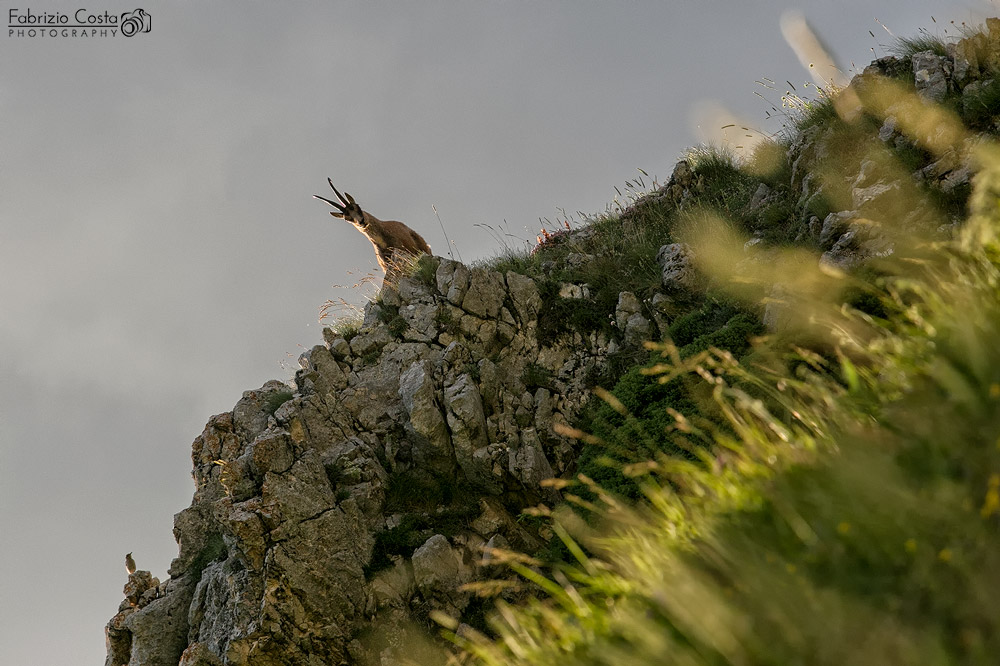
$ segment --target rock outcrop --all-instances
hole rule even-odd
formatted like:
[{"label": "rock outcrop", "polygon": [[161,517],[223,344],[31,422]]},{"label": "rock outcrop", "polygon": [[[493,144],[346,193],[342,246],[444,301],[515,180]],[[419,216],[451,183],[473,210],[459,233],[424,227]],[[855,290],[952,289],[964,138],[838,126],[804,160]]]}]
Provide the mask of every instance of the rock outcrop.
[{"label": "rock outcrop", "polygon": [[[180,549],[163,584],[142,571],[131,574],[122,606],[107,627],[108,666],[192,666],[392,662],[393,646],[364,641],[365,630],[377,623],[384,627],[424,621],[435,608],[460,618],[473,596],[458,589],[463,583],[496,575],[481,566],[487,542],[534,549],[547,537],[524,527],[516,520],[522,507],[559,498],[543,481],[572,470],[575,443],[558,435],[555,424],[572,420],[588,396],[587,378],[601,369],[610,345],[603,335],[568,334],[565,339],[542,347],[535,336],[542,302],[532,279],[428,257],[423,279],[405,278],[366,307],[365,324],[353,335],[340,336],[327,328],[326,343],[303,353],[293,386],[276,380],[244,395],[231,412],[214,416],[192,446],[196,490],[191,506],[175,516],[174,532]],[[635,343],[652,332],[634,295],[624,294],[620,311],[622,329]]]}]

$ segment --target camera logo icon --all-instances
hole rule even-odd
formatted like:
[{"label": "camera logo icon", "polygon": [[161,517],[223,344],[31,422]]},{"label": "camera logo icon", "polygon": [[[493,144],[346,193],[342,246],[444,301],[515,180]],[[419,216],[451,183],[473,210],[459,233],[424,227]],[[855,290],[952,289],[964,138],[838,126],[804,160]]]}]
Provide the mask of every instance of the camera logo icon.
[{"label": "camera logo icon", "polygon": [[128,37],[131,37],[138,33],[149,33],[151,29],[151,18],[149,14],[142,9],[135,9],[133,12],[127,12],[122,14],[119,28],[122,34]]}]

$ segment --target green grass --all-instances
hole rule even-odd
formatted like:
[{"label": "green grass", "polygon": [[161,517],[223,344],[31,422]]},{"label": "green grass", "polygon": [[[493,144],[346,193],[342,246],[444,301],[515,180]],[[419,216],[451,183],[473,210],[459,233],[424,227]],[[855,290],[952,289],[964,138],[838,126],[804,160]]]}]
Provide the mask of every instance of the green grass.
[{"label": "green grass", "polygon": [[795,129],[800,132],[816,126],[827,126],[838,119],[835,107],[830,96],[822,95],[820,97],[810,100],[803,100],[792,122]]},{"label": "green grass", "polygon": [[[535,278],[544,302],[537,336],[543,345],[564,341],[573,333],[619,335],[611,323],[620,292],[631,291],[644,302],[664,289],[655,257],[661,245],[690,237],[711,218],[728,221],[738,249],[721,263],[751,266],[745,273],[709,275],[711,289],[672,294],[668,335],[673,345],[619,351],[589,381],[608,390],[585,407],[578,423],[577,476],[563,493],[576,508],[558,507],[551,525],[558,535],[533,557],[511,560],[530,600],[494,614],[487,600],[475,604],[475,633],[452,638],[471,653],[470,662],[487,665],[594,664],[991,663],[1000,649],[1000,615],[992,595],[1000,579],[1000,350],[1000,245],[993,183],[1000,182],[1000,160],[971,188],[944,195],[929,185],[913,186],[878,214],[888,227],[919,208],[933,221],[972,215],[964,240],[948,244],[915,225],[897,237],[892,256],[840,276],[792,259],[817,248],[802,228],[811,217],[851,209],[853,181],[865,161],[878,165],[870,181],[906,178],[936,157],[913,139],[887,146],[876,138],[883,119],[870,99],[858,118],[840,119],[830,97],[801,104],[789,132],[810,131],[821,147],[801,160],[793,183],[789,140],[763,142],[746,161],[713,146],[687,153],[696,180],[682,202],[638,180],[627,186],[630,206],[585,220],[589,234],[563,234],[530,252],[508,246],[486,266]],[[403,522],[378,535],[369,575],[419,546],[433,533],[459,534],[475,514],[463,489],[428,479],[412,470],[390,478],[386,504]],[[791,315],[803,328],[762,338],[762,301],[775,281],[802,295]],[[991,84],[957,107],[955,95],[947,101],[969,128],[990,131],[1000,94]],[[899,57],[944,48],[940,40],[923,35],[899,42]],[[548,386],[551,376],[530,365],[520,379],[531,389]],[[586,299],[559,298],[563,283],[589,286]],[[772,191],[764,205],[751,210],[749,203],[762,182]],[[763,239],[763,255],[741,249],[751,234]],[[801,169],[814,174],[812,197],[803,196]],[[510,493],[504,504],[516,514],[527,500]],[[569,253],[594,257],[570,266]],[[695,249],[710,255],[711,242]]]},{"label": "green grass", "polygon": [[[992,663],[1000,649],[1000,613],[992,595],[1000,580],[1000,330],[1000,226],[995,197],[1000,158],[988,159],[975,189],[955,191],[944,200],[932,190],[914,189],[878,213],[891,222],[933,202],[948,214],[970,218],[962,238],[948,244],[911,226],[888,258],[834,277],[807,263],[785,273],[781,256],[799,256],[791,236],[807,217],[850,208],[852,180],[865,159],[880,165],[873,178],[906,178],[933,158],[924,148],[886,147],[875,137],[882,120],[870,107],[858,119],[843,121],[823,98],[799,118],[794,131],[815,128],[825,146],[808,165],[824,188],[823,196],[800,202],[801,183],[792,183],[786,144],[765,145],[745,163],[713,148],[689,156],[700,184],[681,208],[653,197],[637,202],[628,215],[600,217],[587,241],[544,247],[531,256],[504,259],[509,266],[537,277],[548,300],[561,280],[591,284],[591,300],[547,306],[565,327],[551,330],[604,330],[616,288],[647,296],[660,287],[640,270],[655,245],[682,236],[712,212],[743,233],[764,232],[771,278],[807,296],[792,314],[810,327],[761,339],[760,303],[751,272],[742,284],[715,283],[711,294],[693,294],[671,314],[670,346],[623,357],[599,382],[610,391],[583,411],[577,484],[564,491],[581,511],[556,509],[556,537],[537,556],[512,560],[510,567],[538,597],[514,607],[500,603],[501,614],[485,611],[488,632],[451,637],[480,665],[596,664]],[[613,257],[631,277],[620,281],[599,261],[570,271],[558,263],[570,251]],[[962,116],[967,127],[990,129],[991,90]],[[656,234],[636,240],[634,254],[617,244],[635,221],[649,221]],[[943,47],[938,39],[923,36],[900,42],[900,57]],[[750,211],[747,203],[761,181],[775,194],[760,210]],[[556,262],[550,275],[540,270],[544,261]]]},{"label": "green grass", "polygon": [[963,122],[969,127],[975,130],[996,130],[993,124],[1000,112],[1000,80],[992,80],[983,85],[979,86],[975,91],[962,95],[960,112]]},{"label": "green grass", "polygon": [[427,255],[421,255],[414,264],[411,275],[416,279],[427,286],[434,287],[436,284],[436,272],[438,265],[436,261],[431,257]]},{"label": "green grass", "polygon": [[363,318],[360,312],[356,314],[344,316],[340,318],[330,327],[334,334],[344,339],[349,342],[360,332],[363,322]]},{"label": "green grass", "polygon": [[[679,436],[706,441],[705,455],[658,455],[642,470],[626,470],[645,502],[628,505],[589,483],[587,501],[608,523],[597,533],[562,512],[563,542],[573,564],[560,564],[545,578],[524,563],[511,568],[544,591],[543,599],[493,617],[490,629],[500,637],[459,640],[482,664],[839,663],[989,663],[1000,647],[1000,617],[992,593],[1000,579],[1000,447],[1000,352],[994,342],[1000,334],[1000,269],[992,248],[924,267],[892,282],[889,301],[907,301],[912,307],[896,314],[893,328],[856,329],[860,365],[843,358],[832,365],[806,355],[806,370],[786,375],[783,362],[757,371],[719,354],[698,354],[672,367],[707,387],[725,424],[667,419],[662,426]],[[649,399],[634,373],[634,409],[642,410]],[[844,323],[863,321],[848,313]]]},{"label": "green grass", "polygon": [[385,325],[390,334],[395,338],[400,339],[408,327],[407,323],[399,314],[399,307],[397,306],[380,303],[378,313],[378,321]]},{"label": "green grass", "polygon": [[[660,355],[646,353],[643,362],[630,366],[616,381],[608,399],[592,402],[580,417],[578,426],[596,437],[601,441],[582,445],[577,462],[579,472],[594,480],[608,491],[634,501],[641,497],[641,487],[623,472],[624,466],[666,453],[694,460],[698,455],[678,440],[665,436],[674,422],[674,411],[690,418],[719,418],[703,391],[692,390],[690,381],[677,377],[663,383],[650,370],[663,361]],[[750,350],[750,338],[763,332],[759,317],[734,304],[708,299],[698,308],[675,320],[668,332],[682,357],[686,358],[713,347],[725,349],[740,358]],[[583,496],[593,500],[594,493],[584,489]]]},{"label": "green grass", "polygon": [[459,485],[451,480],[432,476],[417,468],[395,472],[390,475],[386,489],[384,512],[388,514],[403,514],[400,522],[396,527],[377,533],[372,557],[365,568],[368,577],[392,565],[392,556],[411,556],[414,550],[436,533],[451,537],[468,528],[470,523],[479,513],[478,497],[473,490]]},{"label": "green grass", "polygon": [[939,56],[948,56],[946,42],[942,38],[931,35],[925,31],[914,37],[898,37],[894,43],[889,47],[890,54],[900,58],[910,58],[915,54],[923,52],[930,51]]}]

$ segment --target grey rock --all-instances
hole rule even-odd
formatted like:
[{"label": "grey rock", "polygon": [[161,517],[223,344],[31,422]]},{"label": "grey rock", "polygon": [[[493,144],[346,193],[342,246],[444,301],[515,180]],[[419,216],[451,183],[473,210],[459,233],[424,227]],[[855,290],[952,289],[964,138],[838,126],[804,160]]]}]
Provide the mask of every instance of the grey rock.
[{"label": "grey rock", "polygon": [[[554,476],[552,468],[544,453],[541,442],[534,428],[527,428],[521,431],[521,442],[519,446],[511,451],[509,458],[509,470],[512,476],[520,481],[527,488],[536,489],[541,487],[541,482]],[[552,491],[548,493],[550,499],[558,498],[557,494]]]},{"label": "grey rock", "polygon": [[371,588],[375,603],[377,609],[392,608],[405,608],[416,589],[414,574],[411,563],[398,557],[391,568],[379,572],[371,583]]},{"label": "grey rock", "polygon": [[[362,328],[367,329],[377,326],[381,318],[384,306],[390,306],[383,297],[382,299],[370,301],[366,303],[363,309]],[[392,290],[386,290],[390,292],[395,292]]]},{"label": "grey rock", "polygon": [[818,241],[821,237],[823,225],[823,221],[816,216],[810,216],[808,223],[808,234],[814,239]]},{"label": "grey rock", "polygon": [[852,189],[852,195],[853,205],[855,210],[864,211],[864,209],[878,206],[886,201],[888,196],[898,194],[900,190],[899,183],[895,182],[886,183],[880,182],[866,187],[856,187]]},{"label": "grey rock", "polygon": [[[572,422],[589,393],[586,379],[620,343],[603,335],[569,332],[556,343],[540,346],[534,336],[543,304],[535,281],[522,275],[470,270],[454,261],[440,260],[433,285],[406,278],[367,308],[368,321],[350,341],[330,330],[321,344],[302,353],[294,387],[279,381],[247,393],[232,412],[214,416],[191,446],[195,487],[192,505],[174,517],[179,553],[164,584],[147,574],[136,577],[107,629],[109,663],[139,665],[130,655],[137,645],[144,660],[169,648],[172,666],[235,666],[328,663],[377,658],[351,637],[379,622],[401,627],[429,608],[459,614],[469,596],[456,590],[463,580],[487,577],[473,566],[488,539],[500,535],[516,548],[535,550],[541,543],[513,519],[497,498],[510,489],[529,503],[557,497],[540,481],[572,469],[575,443],[554,433],[553,422]],[[386,506],[389,487],[412,474],[453,480],[480,488],[479,516],[450,541],[432,543],[414,558],[400,557],[387,570],[365,578],[377,532],[402,526],[404,512]],[[170,606],[186,618],[183,631],[158,615],[170,637],[142,616]],[[545,369],[545,386],[526,390],[523,379],[530,365]],[[381,320],[395,307],[407,327],[394,336]],[[636,311],[623,320],[627,335],[637,337],[643,315]],[[575,297],[589,297],[588,285],[574,285]],[[418,589],[413,570],[421,566],[423,587]],[[141,626],[135,637],[128,624]]]},{"label": "grey rock", "polygon": [[392,341],[391,335],[385,326],[379,325],[375,325],[365,328],[351,339],[350,345],[352,353],[356,357],[361,357],[373,352],[379,351]]},{"label": "grey rock", "polygon": [[620,292],[615,314],[615,320],[616,324],[619,329],[624,329],[628,318],[641,312],[641,304],[638,298],[631,292]]},{"label": "grey rock", "polygon": [[779,333],[788,329],[794,319],[793,309],[789,301],[790,293],[785,285],[776,283],[772,287],[766,300],[763,316],[763,323],[768,333]]},{"label": "grey rock", "polygon": [[694,174],[687,160],[680,160],[675,164],[671,175],[670,180],[676,183],[686,187],[690,186],[694,181]]},{"label": "grey rock", "polygon": [[757,189],[751,199],[749,206],[749,210],[752,212],[759,210],[767,203],[769,195],[771,194],[771,188],[765,183],[760,183]]},{"label": "grey rock", "polygon": [[506,297],[506,285],[501,274],[483,269],[475,268],[469,271],[469,287],[462,301],[461,307],[468,312],[482,318],[497,318]]},{"label": "grey rock", "polygon": [[[340,336],[333,337],[331,335],[327,342],[331,354],[338,360],[344,360],[349,358],[352,352],[349,344],[346,339]],[[324,337],[328,338],[326,331],[332,331],[332,329],[324,328]]]},{"label": "grey rock", "polygon": [[912,65],[914,76],[914,80],[918,95],[927,100],[937,102],[941,102],[947,94],[951,70],[951,64],[946,56],[937,56],[933,51],[925,51],[913,54],[912,59]]},{"label": "grey rock", "polygon": [[324,346],[316,346],[308,353],[306,370],[315,373],[309,377],[315,392],[326,393],[340,390],[346,387],[350,381],[331,351]]},{"label": "grey rock", "polygon": [[455,614],[467,605],[471,594],[457,589],[471,578],[472,572],[471,563],[466,561],[466,557],[458,548],[453,548],[446,537],[437,533],[415,550],[412,557],[413,575],[416,588],[431,604],[451,614]]},{"label": "grey rock", "polygon": [[541,298],[534,280],[525,276],[512,272],[508,272],[505,277],[517,319],[523,324],[533,322],[537,317],[542,305]]},{"label": "grey rock", "polygon": [[898,122],[895,116],[887,116],[884,121],[878,133],[878,138],[885,143],[889,143],[897,134],[898,130]]},{"label": "grey rock", "polygon": [[[666,335],[674,309],[674,301],[668,296],[659,292],[654,294],[650,302],[653,318],[661,336]],[[605,354],[612,352],[605,350]]]},{"label": "grey rock", "polygon": [[595,255],[582,253],[570,253],[566,255],[565,262],[568,267],[575,268],[579,267],[593,261]]},{"label": "grey rock", "polygon": [[[253,596],[255,592],[248,589],[249,577],[245,572],[234,573],[228,570],[225,562],[218,561],[209,564],[203,571],[200,579],[197,584],[188,612],[188,624],[191,628],[191,635],[187,638],[196,645],[202,659],[213,657],[221,662],[226,649],[225,638],[233,635],[237,630],[243,613],[239,606],[239,600],[246,592]],[[190,656],[191,647],[184,651]]]},{"label": "grey rock", "polygon": [[501,534],[494,534],[487,542],[483,548],[483,564],[488,566],[496,559],[495,550],[510,550],[510,545],[506,538]]},{"label": "grey rock", "polygon": [[940,184],[941,190],[946,193],[950,193],[959,188],[969,184],[974,174],[973,170],[971,166],[963,165],[947,174]]},{"label": "grey rock", "polygon": [[451,462],[453,454],[451,440],[446,420],[438,403],[436,387],[432,377],[433,371],[429,361],[414,362],[400,378],[399,393],[409,418],[406,428],[418,445],[419,460],[431,469],[443,474],[451,471]]},{"label": "grey rock", "polygon": [[975,46],[975,39],[964,39],[954,43],[950,43],[945,46],[952,61],[952,80],[956,86],[961,87],[979,75],[979,65],[978,50]]},{"label": "grey rock", "polygon": [[686,243],[674,243],[660,247],[656,259],[662,270],[662,281],[664,286],[675,288],[693,289],[697,287],[698,281],[697,272],[694,265],[694,253]]},{"label": "grey rock", "polygon": [[404,340],[420,342],[430,342],[436,339],[439,333],[437,320],[440,305],[425,303],[403,305],[399,310],[399,316],[407,323],[407,328],[404,334]]},{"label": "grey rock", "polygon": [[439,293],[445,296],[449,303],[457,306],[461,305],[469,285],[469,270],[464,264],[446,259],[442,259],[435,273],[435,277]]},{"label": "grey rock", "polygon": [[445,536],[436,534],[415,550],[412,556],[413,574],[416,587],[421,590],[434,589],[446,590],[454,587],[459,574],[459,557]]},{"label": "grey rock", "polygon": [[402,302],[399,291],[399,283],[394,287],[384,282],[378,294],[376,300],[377,304],[381,307],[398,307]]},{"label": "grey rock", "polygon": [[[397,306],[407,303],[413,303],[419,301],[427,301],[431,296],[431,287],[425,283],[413,277],[403,277],[399,279],[398,288],[398,294],[399,302]],[[428,258],[423,261],[432,261],[433,258]]]},{"label": "grey rock", "polygon": [[857,219],[858,215],[857,211],[842,211],[834,213],[830,213],[823,221],[818,240],[821,247],[828,250],[848,229],[852,220]]},{"label": "grey rock", "polygon": [[456,461],[469,479],[494,492],[500,489],[499,479],[493,475],[492,466],[487,457],[486,450],[488,443],[486,421],[481,397],[477,385],[468,374],[462,374],[451,384],[445,387],[444,396],[447,407],[447,421],[451,434]]},{"label": "grey rock", "polygon": [[820,259],[821,264],[840,270],[848,270],[874,257],[885,257],[891,255],[895,249],[889,240],[872,234],[857,225],[853,225],[850,229],[841,236],[830,250],[823,253]]},{"label": "grey rock", "polygon": [[590,292],[589,285],[584,285],[568,283],[561,283],[558,294],[560,298],[567,299],[574,299],[576,300],[590,298]]},{"label": "grey rock", "polygon": [[187,643],[188,629],[187,615],[193,591],[190,585],[175,591],[128,615],[123,627],[131,634],[131,647],[127,664],[161,666],[176,665]]},{"label": "grey rock", "polygon": [[650,323],[642,314],[641,304],[636,296],[630,292],[622,292],[619,296],[615,314],[616,325],[623,333],[627,344],[637,346],[650,338],[652,331]]},{"label": "grey rock", "polygon": [[283,382],[272,380],[265,383],[260,389],[244,392],[242,398],[235,406],[232,413],[233,425],[239,436],[247,440],[251,440],[266,429],[271,412],[268,409],[270,397],[276,393],[289,391],[288,385]]}]

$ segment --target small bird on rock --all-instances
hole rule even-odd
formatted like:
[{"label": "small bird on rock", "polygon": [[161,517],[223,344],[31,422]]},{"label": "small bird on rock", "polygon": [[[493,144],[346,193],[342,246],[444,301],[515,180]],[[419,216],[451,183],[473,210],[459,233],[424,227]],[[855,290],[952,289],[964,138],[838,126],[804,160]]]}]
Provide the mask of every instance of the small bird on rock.
[{"label": "small bird on rock", "polygon": [[136,572],[136,564],[132,556],[131,552],[125,556],[125,566],[127,571],[130,575]]}]

